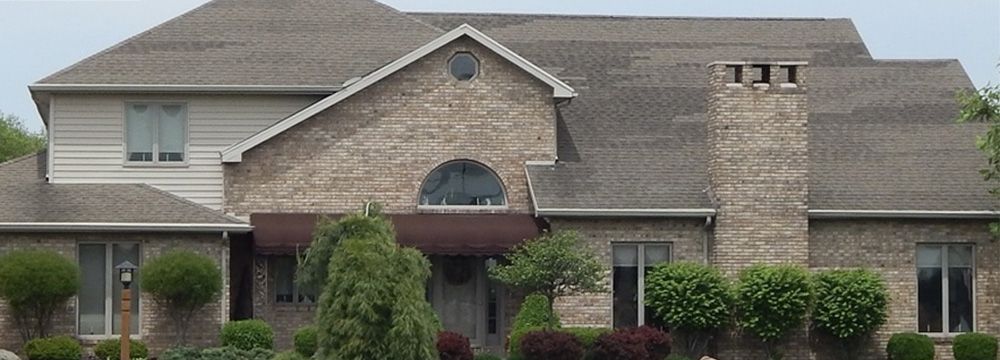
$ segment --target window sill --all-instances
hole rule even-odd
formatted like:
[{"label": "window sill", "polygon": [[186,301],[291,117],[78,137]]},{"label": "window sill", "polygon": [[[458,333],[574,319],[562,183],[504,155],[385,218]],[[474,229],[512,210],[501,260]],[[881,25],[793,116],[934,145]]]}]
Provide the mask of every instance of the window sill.
[{"label": "window sill", "polygon": [[504,205],[472,206],[452,205],[417,205],[417,213],[430,214],[499,214],[508,213],[512,210],[508,206]]},{"label": "window sill", "polygon": [[[120,335],[76,335],[76,338],[82,342],[87,343],[95,343],[106,340],[116,339],[120,339]],[[136,340],[141,340],[143,336],[136,334],[131,334],[129,339]]]},{"label": "window sill", "polygon": [[926,335],[937,343],[949,343],[953,341],[955,337],[967,333],[957,332],[955,333],[920,333],[918,334]]}]

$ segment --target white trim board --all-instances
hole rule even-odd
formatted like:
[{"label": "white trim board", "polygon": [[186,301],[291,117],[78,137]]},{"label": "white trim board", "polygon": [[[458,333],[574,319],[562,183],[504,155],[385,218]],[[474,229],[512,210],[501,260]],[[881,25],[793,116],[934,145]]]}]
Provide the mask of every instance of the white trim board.
[{"label": "white trim board", "polygon": [[992,211],[988,210],[976,211],[954,210],[956,211],[926,210],[833,210],[812,209],[808,210],[809,218],[821,219],[828,218],[905,218],[944,219],[993,219],[1000,218],[1000,211]]},{"label": "white trim board", "polygon": [[25,232],[32,232],[51,231],[56,232],[79,231],[83,232],[100,231],[145,232],[225,232],[242,233],[251,232],[253,228],[250,224],[180,224],[158,223],[72,223],[54,222],[50,223],[38,222],[17,222],[11,223],[0,223],[0,231]]},{"label": "white trim board", "polygon": [[242,154],[273,137],[308,119],[376,83],[459,38],[466,35],[540,80],[553,87],[553,98],[572,98],[577,96],[576,91],[571,87],[552,75],[520,56],[466,23],[415,50],[350,84],[341,90],[249,137],[229,147],[222,151],[222,161],[226,163],[242,162]]},{"label": "white trim board", "polygon": [[701,209],[697,208],[685,209],[592,209],[558,208],[552,208],[548,209],[536,209],[536,216],[586,217],[700,217],[713,216],[717,213],[715,209],[707,208]]},{"label": "white trim board", "polygon": [[318,95],[327,95],[340,90],[340,86],[281,85],[215,85],[151,84],[34,84],[27,86],[31,92],[72,92],[95,93],[116,92],[139,93],[170,93],[174,92],[187,93],[254,93],[269,94],[276,93],[305,95],[309,94]]}]

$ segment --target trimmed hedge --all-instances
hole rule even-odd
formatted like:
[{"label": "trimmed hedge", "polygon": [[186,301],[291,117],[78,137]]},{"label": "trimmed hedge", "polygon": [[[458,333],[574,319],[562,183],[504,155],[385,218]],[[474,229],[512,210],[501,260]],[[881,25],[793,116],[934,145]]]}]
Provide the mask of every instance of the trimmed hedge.
[{"label": "trimmed hedge", "polygon": [[473,354],[469,339],[465,336],[458,333],[447,331],[443,331],[438,334],[436,345],[440,360],[473,360]]},{"label": "trimmed hedge", "polygon": [[672,335],[687,341],[679,342],[678,347],[688,354],[701,355],[716,331],[725,327],[730,323],[733,300],[732,283],[717,269],[708,265],[688,262],[679,262],[659,265],[646,274],[645,303],[654,313],[656,319],[660,320],[671,329]]},{"label": "trimmed hedge", "polygon": [[576,337],[586,349],[590,349],[599,337],[605,334],[613,332],[613,329],[609,328],[591,327],[566,327],[558,330],[560,331],[568,333]]},{"label": "trimmed hedge", "polygon": [[474,355],[474,360],[504,360],[501,356],[493,354],[487,353],[482,353]]},{"label": "trimmed hedge", "polygon": [[28,360],[80,360],[82,353],[82,348],[79,342],[74,338],[67,336],[56,336],[58,337],[41,338],[32,340],[27,343],[24,348],[24,352]]},{"label": "trimmed hedge", "polygon": [[273,350],[274,335],[270,326],[262,320],[248,320],[232,321],[225,324],[221,332],[220,336],[223,347],[232,347],[243,350],[251,350],[259,348],[269,350]]},{"label": "trimmed hedge", "polygon": [[[99,342],[96,346],[94,350],[95,355],[101,360],[110,359],[116,360],[119,359],[121,350],[119,339],[110,339]],[[144,359],[148,357],[148,348],[142,341],[131,339],[129,349],[130,355],[130,359]]]},{"label": "trimmed hedge", "polygon": [[514,321],[512,328],[513,330],[539,327],[550,328],[556,328],[560,327],[560,321],[557,315],[550,311],[549,301],[546,297],[540,294],[533,294],[526,296]]},{"label": "trimmed hedge", "polygon": [[197,360],[201,358],[201,351],[197,349],[189,347],[177,347],[168,349],[159,355],[158,360]]},{"label": "trimmed hedge", "polygon": [[523,360],[580,360],[584,354],[584,348],[578,339],[570,334],[557,331],[544,330],[526,333],[521,339],[520,348],[520,355]]},{"label": "trimmed hedge", "polygon": [[997,338],[990,335],[979,333],[965,333],[955,337],[952,348],[955,360],[997,360],[998,347]]},{"label": "trimmed hedge", "polygon": [[293,336],[293,340],[295,351],[305,357],[311,357],[315,354],[318,344],[317,335],[318,337],[318,328],[312,324],[298,329]]},{"label": "trimmed hedge", "polygon": [[286,351],[276,355],[270,360],[308,360],[309,358],[295,351]]},{"label": "trimmed hedge", "polygon": [[[53,251],[43,250],[16,250],[0,257],[0,298],[7,303],[11,318],[22,341],[27,342],[36,338],[48,336],[53,315],[65,306],[69,299],[76,295],[80,285],[79,268],[74,261]],[[3,329],[10,332],[14,329]]]},{"label": "trimmed hedge", "polygon": [[897,333],[892,336],[888,342],[886,351],[890,360],[934,360],[935,353],[933,341],[926,335],[914,333]]},{"label": "trimmed hedge", "polygon": [[599,337],[591,351],[591,358],[595,360],[662,360],[670,353],[670,336],[657,328],[646,326],[636,328],[622,328]]}]

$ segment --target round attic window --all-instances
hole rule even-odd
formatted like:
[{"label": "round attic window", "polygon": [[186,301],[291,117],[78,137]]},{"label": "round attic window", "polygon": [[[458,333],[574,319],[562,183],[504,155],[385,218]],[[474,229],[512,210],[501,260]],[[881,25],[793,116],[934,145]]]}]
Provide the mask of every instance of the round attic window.
[{"label": "round attic window", "polygon": [[479,71],[479,62],[471,53],[456,53],[449,61],[449,73],[456,79],[460,81],[467,81],[471,80],[477,76]]}]

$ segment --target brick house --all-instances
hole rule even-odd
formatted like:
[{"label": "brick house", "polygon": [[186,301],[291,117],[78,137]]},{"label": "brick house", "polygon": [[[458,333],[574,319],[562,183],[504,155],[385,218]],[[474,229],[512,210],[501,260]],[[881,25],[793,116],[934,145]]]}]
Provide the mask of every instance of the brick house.
[{"label": "brick house", "polygon": [[[313,319],[315,295],[294,287],[295,256],[307,248],[316,219],[355,211],[367,200],[382,202],[391,215],[401,244],[421,249],[434,264],[427,294],[446,328],[468,335],[479,348],[500,348],[523,294],[489,280],[484,273],[512,247],[546,229],[576,229],[607,263],[609,292],[562,298],[555,304],[566,326],[631,326],[653,321],[642,305],[644,268],[666,261],[708,262],[732,275],[754,263],[794,263],[814,269],[869,266],[884,275],[892,293],[889,321],[878,334],[866,358],[881,358],[885,340],[894,332],[917,331],[933,335],[945,359],[953,335],[971,330],[1000,335],[1000,247],[986,229],[999,213],[977,171],[985,163],[972,142],[981,125],[955,125],[954,91],[973,86],[955,60],[873,60],[850,19],[771,19],[404,13],[370,0],[305,1],[215,0],[28,86],[51,137],[47,152],[0,164],[0,251],[29,247],[50,248],[80,262],[85,287],[58,318],[57,331],[89,341],[115,336],[118,288],[110,269],[123,259],[138,263],[178,246],[215,257],[226,275],[225,297],[206,309],[193,339],[212,346],[223,321],[252,317],[267,320],[277,331],[279,348],[288,348],[292,331]],[[139,336],[158,350],[168,346],[170,330],[162,311],[140,294],[133,304]],[[804,330],[788,347],[789,358],[822,359],[829,353]],[[749,346],[732,337],[719,345],[721,359],[744,359]],[[2,331],[0,348],[19,348],[14,332]],[[0,310],[0,330],[12,326]]]}]

